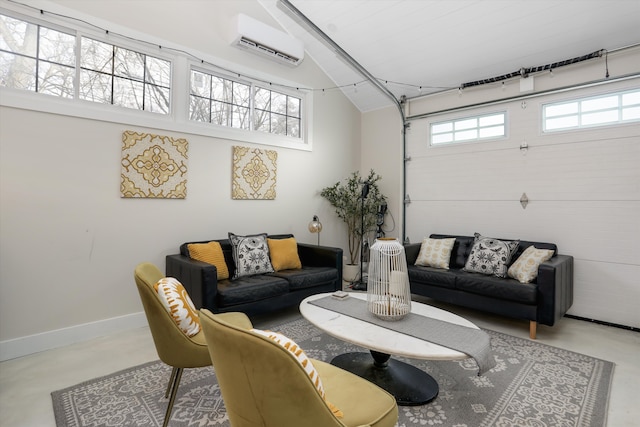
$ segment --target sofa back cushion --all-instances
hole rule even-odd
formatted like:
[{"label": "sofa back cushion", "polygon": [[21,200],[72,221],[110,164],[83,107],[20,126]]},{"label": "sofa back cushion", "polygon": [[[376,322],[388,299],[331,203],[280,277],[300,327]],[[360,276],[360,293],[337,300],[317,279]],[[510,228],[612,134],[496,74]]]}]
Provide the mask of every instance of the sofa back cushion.
[{"label": "sofa back cushion", "polygon": [[[449,265],[450,269],[460,269],[464,267],[474,243],[474,236],[444,235],[446,234],[431,234],[430,237],[434,239],[439,239],[455,237],[456,239],[452,250],[450,263]],[[532,245],[539,249],[550,249],[554,251],[553,257],[557,255],[557,246],[551,243],[537,242],[521,240],[515,253],[512,257],[509,266],[516,261],[526,248]],[[502,240],[510,240],[508,239],[499,239]]]},{"label": "sofa back cushion", "polygon": [[[214,239],[205,241],[189,242],[183,243],[180,247],[180,254],[189,257],[188,245],[195,243],[207,243],[213,241],[219,242],[228,268],[229,277],[234,277],[236,269],[232,253],[233,249],[231,243],[228,239]],[[277,234],[273,235],[268,235],[268,238],[273,239],[283,239],[290,238],[294,237],[293,234]]]}]

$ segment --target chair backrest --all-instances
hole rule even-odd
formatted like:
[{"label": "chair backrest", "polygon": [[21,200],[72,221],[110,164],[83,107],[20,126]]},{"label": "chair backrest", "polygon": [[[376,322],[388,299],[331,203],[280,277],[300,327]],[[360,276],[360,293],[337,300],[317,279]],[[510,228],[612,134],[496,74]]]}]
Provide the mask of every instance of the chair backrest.
[{"label": "chair backrest", "polygon": [[203,308],[200,312],[200,319],[230,422],[233,427],[318,427],[345,426],[333,414],[317,391],[313,383],[302,367],[288,351],[270,339],[230,324]]},{"label": "chair backrest", "polygon": [[184,368],[207,366],[211,364],[204,336],[202,331],[193,337],[189,337],[181,330],[162,304],[153,286],[165,275],[152,263],[141,263],[135,268],[134,276],[158,355],[163,362],[173,367]]}]

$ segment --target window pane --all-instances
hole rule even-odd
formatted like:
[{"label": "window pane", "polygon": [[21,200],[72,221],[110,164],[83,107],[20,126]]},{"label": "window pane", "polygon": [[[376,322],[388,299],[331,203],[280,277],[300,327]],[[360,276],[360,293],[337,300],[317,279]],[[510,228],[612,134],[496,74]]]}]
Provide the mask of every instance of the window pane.
[{"label": "window pane", "polygon": [[623,113],[622,120],[639,120],[640,118],[640,106],[638,107],[634,107],[624,108]]},{"label": "window pane", "polygon": [[456,130],[460,130],[473,128],[477,127],[477,120],[478,119],[474,118],[473,119],[469,119],[457,121],[454,124]]},{"label": "window pane", "polygon": [[479,126],[483,127],[486,126],[490,126],[504,123],[504,114],[499,114],[497,115],[487,116],[479,118]]},{"label": "window pane", "polygon": [[230,103],[232,102],[232,82],[218,77],[212,76],[211,85],[212,83],[212,99],[220,101],[224,101]]},{"label": "window pane", "polygon": [[300,138],[300,119],[289,117],[287,121],[287,135],[293,137]]},{"label": "window pane", "polygon": [[224,126],[230,126],[231,117],[230,110],[230,104],[222,103],[224,102],[213,101],[211,107],[211,123]]},{"label": "window pane", "polygon": [[42,26],[40,31],[39,54],[39,59],[45,60],[56,63],[71,66],[75,66],[75,43],[76,37],[72,35],[53,30]]},{"label": "window pane", "polygon": [[471,129],[473,130],[468,130],[455,132],[455,140],[458,141],[468,140],[473,139],[477,139],[478,137],[478,133],[477,129]]},{"label": "window pane", "polygon": [[144,101],[145,110],[150,112],[168,114],[170,106],[170,93],[169,89],[147,84],[145,88],[145,103]]},{"label": "window pane", "polygon": [[10,53],[0,52],[0,85],[11,88],[35,91],[36,88],[35,79],[36,60],[29,58],[15,55]]},{"label": "window pane", "polygon": [[578,115],[572,116],[562,117],[554,119],[547,119],[545,122],[545,130],[552,130],[557,129],[577,127],[578,125]]},{"label": "window pane", "polygon": [[234,82],[233,81],[233,104],[242,106],[249,107],[250,103],[250,86]]},{"label": "window pane", "polygon": [[245,129],[249,129],[249,108],[238,106],[233,106],[232,111],[232,122],[231,126],[235,128]]},{"label": "window pane", "polygon": [[268,132],[270,131],[270,113],[267,111],[255,109],[254,112],[254,129],[259,131]]},{"label": "window pane", "polygon": [[67,98],[73,98],[74,94],[74,88],[75,68],[48,63],[49,62],[39,61],[38,84],[38,92]]},{"label": "window pane", "polygon": [[97,41],[92,39],[82,38],[81,47],[81,57],[80,59],[81,67],[91,70],[105,72],[111,74],[112,72],[112,68],[113,46],[108,44]]},{"label": "window pane", "polygon": [[576,114],[578,111],[578,103],[573,101],[572,103],[568,103],[557,105],[550,105],[545,107],[545,117],[552,117],[561,115]]},{"label": "window pane", "polygon": [[616,108],[615,110],[603,111],[599,111],[594,113],[584,114],[581,117],[581,125],[591,125],[604,123],[617,122],[618,120],[618,111]]},{"label": "window pane", "polygon": [[481,128],[479,131],[479,137],[481,138],[498,137],[503,136],[505,135],[505,131],[504,126],[492,126],[494,127]]},{"label": "window pane", "polygon": [[432,144],[437,144],[453,142],[453,133],[445,133],[443,134],[433,135],[431,139]]},{"label": "window pane", "polygon": [[211,76],[192,70],[191,75],[191,93],[197,95],[205,97],[209,97],[211,93]]},{"label": "window pane", "polygon": [[596,110],[600,110],[618,107],[618,95],[614,96],[600,98],[587,100],[581,102],[581,108],[583,112],[587,112]]},{"label": "window pane", "polygon": [[144,55],[140,53],[115,46],[114,65],[114,75],[142,81],[144,80]]},{"label": "window pane", "polygon": [[113,99],[113,104],[129,108],[143,110],[143,83],[123,78],[116,77],[114,78]]},{"label": "window pane", "polygon": [[90,101],[111,104],[112,80],[112,76],[92,71],[81,70],[80,77],[79,95],[81,99],[89,100]]},{"label": "window pane", "polygon": [[287,99],[288,104],[287,105],[287,116],[299,118],[300,116],[300,109],[301,99],[294,97],[289,96]]},{"label": "window pane", "polygon": [[287,108],[287,104],[286,95],[277,93],[272,91],[271,111],[277,113],[282,114],[286,114]]},{"label": "window pane", "polygon": [[640,91],[636,92],[628,93],[622,95],[622,105],[625,106],[631,105],[640,104]]},{"label": "window pane", "polygon": [[432,133],[435,134],[435,133],[450,132],[453,130],[453,122],[448,122],[446,123],[433,124],[432,127]]},{"label": "window pane", "polygon": [[210,113],[210,102],[208,99],[191,96],[190,99],[190,120],[205,122],[210,122],[211,118]]},{"label": "window pane", "polygon": [[149,83],[160,86],[169,87],[171,78],[171,66],[169,61],[147,56],[146,59],[147,69],[146,78],[146,82]]},{"label": "window pane", "polygon": [[35,58],[37,46],[37,25],[33,24],[6,16],[0,15],[0,45],[0,49],[21,54]]},{"label": "window pane", "polygon": [[286,116],[278,114],[271,114],[271,133],[281,135],[286,135]]},{"label": "window pane", "polygon": [[254,100],[255,104],[254,103],[255,108],[265,110],[270,110],[270,99],[271,91],[264,89],[260,88],[256,88]]}]

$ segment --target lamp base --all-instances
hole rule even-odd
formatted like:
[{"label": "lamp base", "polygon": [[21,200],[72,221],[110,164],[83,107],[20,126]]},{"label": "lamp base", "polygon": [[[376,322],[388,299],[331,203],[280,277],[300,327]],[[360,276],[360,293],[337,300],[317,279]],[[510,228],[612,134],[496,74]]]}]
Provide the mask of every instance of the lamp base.
[{"label": "lamp base", "polygon": [[351,283],[350,287],[354,290],[365,291],[367,290],[367,283],[360,280],[359,280]]}]

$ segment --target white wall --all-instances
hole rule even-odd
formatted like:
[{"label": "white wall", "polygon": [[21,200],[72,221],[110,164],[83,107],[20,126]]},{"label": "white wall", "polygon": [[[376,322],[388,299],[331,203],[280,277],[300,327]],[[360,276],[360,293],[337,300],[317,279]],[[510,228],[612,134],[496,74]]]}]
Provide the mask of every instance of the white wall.
[{"label": "white wall", "polygon": [[[542,135],[540,120],[541,103],[640,87],[640,77],[627,81],[527,99],[524,106],[520,100],[413,120],[407,135],[407,155],[412,158],[407,165],[407,191],[412,201],[407,208],[407,235],[412,242],[418,242],[431,233],[472,234],[477,231],[490,236],[557,243],[560,253],[573,255],[575,259],[574,303],[569,314],[640,328],[637,304],[640,299],[640,172],[640,123]],[[429,124],[433,121],[506,110],[509,122],[507,139],[442,147],[431,147],[428,143]],[[409,104],[407,116],[411,116],[529,93],[521,93],[518,79],[508,82],[504,89],[497,85],[469,89],[460,94],[456,91],[413,100]],[[605,71],[603,59],[554,70],[554,76],[534,75],[535,90],[539,91],[602,79]],[[397,147],[383,148],[389,136],[369,132],[363,140],[363,153],[376,153],[369,163],[376,167],[386,167],[389,158],[396,155]],[[608,55],[611,78],[640,71],[640,49]],[[378,127],[390,126],[398,113],[391,108],[382,111],[364,114],[363,129],[376,123]],[[518,201],[524,191],[531,201],[525,210]],[[530,148],[525,154],[518,146],[525,140]]]},{"label": "white wall", "polygon": [[[0,360],[146,323],[132,275],[136,263],[149,260],[164,269],[164,255],[175,253],[184,241],[226,237],[227,233],[294,233],[299,241],[315,244],[316,236],[309,233],[306,226],[316,213],[323,221],[322,244],[346,247],[345,229],[319,194],[320,189],[345,177],[359,165],[360,114],[342,94],[335,91],[313,98],[313,151],[260,146],[278,151],[277,196],[275,201],[231,201],[232,145],[257,145],[215,137],[210,137],[171,130],[54,114],[13,107],[0,107]],[[309,57],[297,68],[289,68],[227,46],[220,29],[236,9],[260,19],[269,18],[256,1],[176,2],[60,2],[83,10],[91,20],[92,13],[124,26],[135,24],[135,31],[186,44],[191,41],[185,34],[209,32],[199,46],[211,54],[248,69],[303,83],[308,87],[328,87],[333,85]],[[120,197],[121,132],[128,129],[184,138],[189,141],[188,188],[185,200],[153,199],[124,199]],[[162,9],[178,18],[169,25],[144,18],[151,10],[155,15]],[[192,27],[197,23],[205,25],[206,29]]]}]

